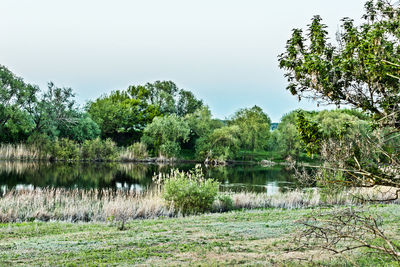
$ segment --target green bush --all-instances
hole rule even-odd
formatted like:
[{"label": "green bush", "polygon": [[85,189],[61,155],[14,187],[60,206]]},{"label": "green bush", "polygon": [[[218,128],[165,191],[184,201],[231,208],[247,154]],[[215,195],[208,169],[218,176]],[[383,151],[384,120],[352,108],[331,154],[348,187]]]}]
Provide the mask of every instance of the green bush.
[{"label": "green bush", "polygon": [[72,140],[71,140],[63,138],[61,139],[56,141],[52,149],[52,153],[51,153],[53,158],[59,160],[63,160],[67,161],[74,160],[78,160],[79,158],[79,148],[77,144]]},{"label": "green bush", "polygon": [[229,211],[234,209],[234,204],[232,198],[228,195],[219,195],[217,199],[217,205],[216,207],[217,211],[222,212]]},{"label": "green bush", "polygon": [[212,179],[205,179],[199,164],[194,170],[187,173],[176,170],[171,173],[171,175],[164,180],[163,197],[167,202],[169,204],[174,206],[175,210],[182,212],[183,215],[201,213],[208,211],[210,211],[218,193],[220,183]]},{"label": "green bush", "polygon": [[53,147],[51,142],[48,136],[43,134],[39,134],[33,133],[27,140],[27,144],[31,150],[39,152],[38,153],[38,158],[41,159],[47,159],[52,153]]},{"label": "green bush", "polygon": [[93,140],[87,140],[83,143],[81,151],[81,159],[85,160],[98,161],[112,161],[116,160],[118,155],[118,151],[116,145],[111,139],[102,140],[99,138],[97,138]]},{"label": "green bush", "polygon": [[148,157],[148,153],[146,144],[139,142],[133,144],[127,148],[127,151],[133,155],[131,156],[135,159],[144,159]]}]

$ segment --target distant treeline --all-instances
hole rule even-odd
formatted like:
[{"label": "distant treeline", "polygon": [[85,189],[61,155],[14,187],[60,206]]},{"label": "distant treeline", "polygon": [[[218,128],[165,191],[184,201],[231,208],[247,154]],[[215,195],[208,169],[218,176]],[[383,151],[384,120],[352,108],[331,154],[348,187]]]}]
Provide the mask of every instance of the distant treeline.
[{"label": "distant treeline", "polygon": [[[288,156],[298,158],[309,150],[299,134],[299,114],[302,119],[315,122],[323,137],[329,138],[342,135],[350,136],[356,133],[367,133],[371,130],[369,117],[359,111],[351,110],[341,110],[314,112],[294,111],[284,116],[279,124],[272,124],[268,115],[258,106],[240,109],[227,120],[213,119],[210,109],[190,91],[178,88],[176,84],[170,81],[158,81],[143,85],[133,86],[104,95],[80,108],[74,101],[74,94],[71,88],[61,88],[49,82],[47,90],[41,90],[38,86],[25,83],[22,78],[16,76],[4,66],[0,66],[0,143],[14,145],[14,149],[3,146],[1,159],[11,154],[18,159],[18,153],[25,154],[17,149],[17,144],[24,144],[26,149],[30,149],[29,157],[38,158],[72,160],[80,159],[91,160],[115,160],[125,156],[126,159],[150,157],[200,159],[232,160],[239,159],[252,159],[258,154],[260,158],[284,159]],[[117,149],[124,146],[128,149]]]}]

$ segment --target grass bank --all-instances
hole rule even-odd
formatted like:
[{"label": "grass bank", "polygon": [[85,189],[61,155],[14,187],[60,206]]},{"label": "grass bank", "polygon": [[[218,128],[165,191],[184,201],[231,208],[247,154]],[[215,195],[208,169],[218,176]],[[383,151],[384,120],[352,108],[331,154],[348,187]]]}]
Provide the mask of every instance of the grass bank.
[{"label": "grass bank", "polygon": [[[0,222],[58,221],[75,222],[81,221],[86,222],[125,221],[163,217],[181,217],[180,211],[166,204],[159,188],[142,193],[131,190],[116,190],[104,189],[100,190],[94,189],[90,190],[74,189],[60,189],[44,188],[46,189],[20,190],[11,190],[0,198]],[[240,193],[218,193],[227,196],[233,201],[230,210],[268,208],[278,208],[293,209],[323,206],[360,204],[360,200],[356,196],[360,191],[355,190],[342,192],[334,195],[326,196],[315,190],[303,191],[296,190],[270,195],[263,193],[244,192]],[[363,190],[362,194],[377,199],[387,199],[393,197],[394,192],[378,190],[367,192],[362,189],[358,190]],[[213,212],[226,211],[228,208],[222,198],[217,197],[212,206]]]},{"label": "grass bank", "polygon": [[[126,224],[125,230],[121,231],[114,222],[93,223],[41,222],[11,223],[0,224],[0,265],[62,265],[68,266],[83,265],[87,266],[112,265],[144,265],[149,266],[205,265],[219,266],[223,265],[298,266],[396,266],[396,263],[383,256],[366,254],[364,250],[355,252],[348,258],[312,249],[294,250],[298,247],[293,241],[294,235],[303,228],[296,221],[313,212],[309,209],[265,209],[228,212],[178,218],[163,218],[131,221]],[[400,238],[399,221],[400,205],[386,205],[370,206],[370,212],[380,215],[383,219],[383,227],[388,235],[394,238]]]}]

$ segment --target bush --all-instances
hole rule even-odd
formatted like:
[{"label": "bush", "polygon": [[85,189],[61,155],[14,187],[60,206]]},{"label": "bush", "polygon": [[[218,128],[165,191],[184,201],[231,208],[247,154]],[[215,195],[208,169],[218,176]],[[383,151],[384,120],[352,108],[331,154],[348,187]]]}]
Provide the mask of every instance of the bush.
[{"label": "bush", "polygon": [[218,193],[219,186],[219,182],[212,179],[205,179],[200,165],[197,165],[194,170],[187,173],[176,170],[171,172],[171,175],[164,180],[163,194],[163,198],[178,211],[185,215],[190,214],[202,213],[208,211],[210,211]]},{"label": "bush", "polygon": [[234,204],[232,198],[228,195],[219,195],[217,199],[217,202],[215,208],[217,211],[222,212],[229,211],[234,209]]},{"label": "bush", "polygon": [[74,160],[78,160],[79,158],[79,148],[77,144],[72,140],[71,140],[63,138],[55,142],[54,146],[52,149],[52,157],[58,160],[63,160],[67,161]]},{"label": "bush", "polygon": [[121,160],[128,161],[136,160],[140,159],[144,159],[148,158],[148,153],[146,144],[139,142],[137,142],[128,147],[122,152],[120,156]]},{"label": "bush", "polygon": [[29,148],[31,151],[35,151],[38,153],[37,158],[40,159],[47,159],[52,153],[52,149],[54,149],[50,140],[48,136],[44,134],[40,134],[34,133],[27,139],[27,144]]},{"label": "bush", "polygon": [[83,143],[81,151],[81,159],[85,160],[100,161],[113,161],[117,159],[118,152],[117,149],[116,144],[110,139],[102,140],[99,138],[97,138],[93,140],[87,140]]}]

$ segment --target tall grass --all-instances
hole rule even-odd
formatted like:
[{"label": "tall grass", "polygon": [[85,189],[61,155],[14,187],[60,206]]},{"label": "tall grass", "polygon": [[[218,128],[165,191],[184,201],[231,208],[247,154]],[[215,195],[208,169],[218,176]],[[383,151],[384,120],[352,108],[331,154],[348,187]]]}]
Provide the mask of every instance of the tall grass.
[{"label": "tall grass", "polygon": [[163,201],[157,192],[153,192],[143,193],[139,193],[133,190],[129,191],[119,190],[116,191],[107,189],[101,190],[96,189],[88,190],[72,189],[49,189],[17,190],[12,190],[6,193],[0,200],[0,222],[10,222],[40,220],[45,221],[53,220],[58,221],[94,221],[125,220],[141,218],[153,218],[163,216],[171,216],[175,212],[164,205]]},{"label": "tall grass", "polygon": [[68,139],[61,139],[52,143],[46,148],[41,151],[39,148],[34,145],[18,144],[0,144],[0,160],[19,160],[23,161],[46,160],[77,161],[126,161],[130,162],[141,161],[149,161],[149,156],[146,145],[142,143],[136,143],[128,147],[118,149],[115,144],[115,143],[110,140],[101,140],[99,139],[87,140],[82,144],[78,144]]},{"label": "tall grass", "polygon": [[135,143],[130,146],[123,149],[122,150],[120,153],[120,160],[125,161],[138,161],[142,160],[147,159],[149,155],[148,154],[147,147],[145,144],[141,143]]},{"label": "tall grass", "polygon": [[[18,190],[14,189],[5,193],[0,199],[0,222],[15,222],[39,220],[44,221],[115,221],[126,221],[141,218],[151,218],[181,216],[180,212],[175,210],[162,199],[161,192],[159,188],[142,193],[134,191],[104,189],[100,190],[96,189],[89,190],[75,189],[58,189],[44,188],[46,189]],[[280,193],[270,196],[264,193],[219,193],[232,199],[233,209],[276,208],[294,209],[328,205],[345,205],[361,203],[359,199],[354,195],[366,192],[350,190],[330,197],[323,197],[317,189],[308,191],[297,190],[284,193]],[[213,204],[213,211],[224,210],[222,201],[218,198]]]},{"label": "tall grass", "polygon": [[41,153],[41,151],[33,147],[22,144],[12,145],[14,144],[0,144],[0,159],[3,160],[30,160],[49,159],[50,155],[46,153]]}]

